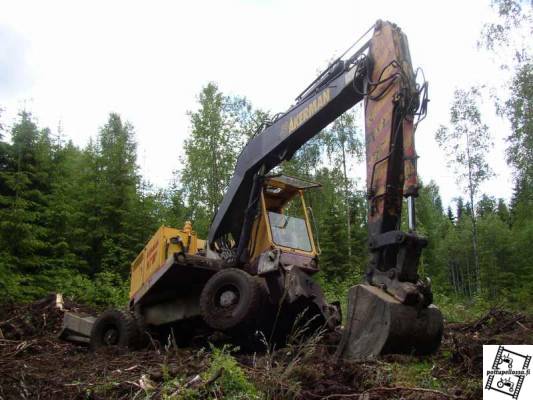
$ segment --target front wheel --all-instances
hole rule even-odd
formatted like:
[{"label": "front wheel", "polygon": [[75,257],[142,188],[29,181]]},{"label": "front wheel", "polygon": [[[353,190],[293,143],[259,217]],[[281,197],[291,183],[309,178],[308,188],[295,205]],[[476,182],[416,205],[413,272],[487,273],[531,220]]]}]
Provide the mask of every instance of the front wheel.
[{"label": "front wheel", "polygon": [[262,293],[259,282],[253,277],[245,271],[234,268],[229,268],[218,272],[210,278],[201,292],[200,301],[200,307],[204,321],[212,328],[219,330],[226,331],[238,329],[252,324],[255,320],[261,303]]},{"label": "front wheel", "polygon": [[92,328],[90,338],[90,345],[91,349],[95,350],[99,348],[111,346],[117,346],[126,347],[132,349],[136,348],[138,344],[140,335],[138,327],[134,318],[130,313],[117,310],[110,310],[101,314],[96,320]]}]

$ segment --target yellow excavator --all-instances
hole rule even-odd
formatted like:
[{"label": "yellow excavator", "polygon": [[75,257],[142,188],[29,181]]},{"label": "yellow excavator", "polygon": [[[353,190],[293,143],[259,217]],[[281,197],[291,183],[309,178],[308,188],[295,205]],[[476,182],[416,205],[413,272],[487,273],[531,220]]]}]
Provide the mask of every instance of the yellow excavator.
[{"label": "yellow excavator", "polygon": [[[433,305],[430,281],[418,276],[419,257],[428,240],[415,232],[415,199],[418,191],[414,134],[418,122],[425,117],[428,103],[426,82],[417,83],[418,74],[413,71],[406,35],[391,22],[379,21],[368,31],[369,39],[353,52],[353,46],[326,69],[296,98],[295,104],[275,118],[246,144],[237,161],[234,174],[210,227],[207,241],[199,239],[188,221],[182,229],[161,227],[132,264],[130,301],[127,311],[110,310],[97,317],[66,313],[61,337],[88,343],[94,348],[113,345],[136,347],[142,342],[143,334],[170,325],[179,335],[199,329],[223,332],[232,337],[248,338],[260,330],[268,337],[281,341],[301,316],[316,329],[320,327],[343,332],[336,356],[349,359],[369,357],[384,353],[401,352],[425,354],[435,351],[441,342],[443,321],[440,311]],[[290,159],[299,148],[342,114],[364,100],[367,177],[369,249],[370,255],[364,282],[355,285],[349,290],[348,307],[343,326],[339,304],[327,302],[313,275],[319,271],[319,258],[313,234],[316,230],[304,198],[304,192],[320,185],[302,179],[270,173],[281,162]],[[407,231],[400,230],[403,199],[407,202]]]}]

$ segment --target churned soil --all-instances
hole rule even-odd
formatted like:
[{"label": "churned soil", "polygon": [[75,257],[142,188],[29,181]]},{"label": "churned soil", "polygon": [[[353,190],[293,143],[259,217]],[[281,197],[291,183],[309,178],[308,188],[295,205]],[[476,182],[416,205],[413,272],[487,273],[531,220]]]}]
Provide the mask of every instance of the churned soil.
[{"label": "churned soil", "polygon": [[[384,399],[429,400],[482,398],[482,344],[533,344],[533,317],[495,308],[476,321],[468,323],[446,324],[442,346],[436,355],[429,357],[418,357],[402,355],[390,355],[371,360],[356,362],[335,361],[333,355],[335,344],[325,340],[296,355],[284,348],[271,352],[234,354],[240,367],[256,387],[273,398],[320,399],[352,399],[367,400]],[[57,338],[64,311],[56,306],[56,297],[52,295],[34,303],[22,305],[5,305],[0,308],[0,399],[104,399],[163,398],[180,398],[180,389],[212,384],[219,376],[202,381],[199,377],[209,369],[210,357],[209,348],[164,346],[155,341],[147,349],[132,352],[118,348],[111,348],[92,353],[87,347],[63,341]],[[62,307],[67,310],[92,313],[89,307],[66,301]],[[169,396],[165,383],[173,379],[176,386]]]}]

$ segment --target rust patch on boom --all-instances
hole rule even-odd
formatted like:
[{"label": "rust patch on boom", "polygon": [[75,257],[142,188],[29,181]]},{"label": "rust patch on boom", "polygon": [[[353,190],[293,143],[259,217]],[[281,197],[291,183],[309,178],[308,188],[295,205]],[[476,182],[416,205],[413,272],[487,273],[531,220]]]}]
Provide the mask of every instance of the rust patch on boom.
[{"label": "rust patch on boom", "polygon": [[[412,95],[415,83],[405,36],[394,24],[384,23],[376,27],[368,55],[373,62],[373,69],[365,102],[367,179],[367,187],[369,202],[369,228],[372,235],[395,229],[400,220],[402,195],[416,194],[417,183],[416,166],[416,155],[414,147],[414,138],[413,115],[406,111],[413,108],[405,101]],[[404,172],[394,174],[393,170]]]}]

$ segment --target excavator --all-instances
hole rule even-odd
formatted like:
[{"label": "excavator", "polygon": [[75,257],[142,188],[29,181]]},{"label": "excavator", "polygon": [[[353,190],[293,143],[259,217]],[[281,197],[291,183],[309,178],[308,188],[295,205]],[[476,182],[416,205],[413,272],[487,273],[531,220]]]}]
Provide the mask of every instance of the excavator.
[{"label": "excavator", "polygon": [[[185,334],[201,327],[236,337],[249,337],[259,330],[271,339],[281,340],[301,316],[312,329],[323,328],[341,333],[336,356],[345,359],[364,358],[386,353],[408,353],[427,354],[435,351],[442,340],[443,316],[433,302],[430,279],[418,275],[419,259],[428,239],[416,233],[415,201],[418,190],[414,136],[417,125],[426,116],[428,101],[427,82],[416,82],[422,75],[413,70],[406,36],[395,24],[380,20],[361,38],[370,37],[357,49],[349,48],[297,96],[294,104],[286,112],[279,114],[248,142],[238,157],[234,173],[210,226],[207,240],[200,240],[189,221],[181,230],[162,226],[132,263],[128,310],[109,310],[96,317],[66,312],[61,335],[65,339],[88,343],[94,348],[116,345],[137,347],[146,333],[168,325]],[[347,312],[343,324],[339,302],[328,303],[320,287],[312,277],[319,271],[319,254],[314,238],[318,229],[312,222],[312,211],[305,202],[305,192],[321,185],[309,181],[271,172],[281,163],[292,158],[297,150],[342,114],[360,102],[364,102],[368,209],[368,241],[369,259],[363,283],[356,284],[349,290]],[[407,211],[407,231],[401,231],[404,198]]]}]

